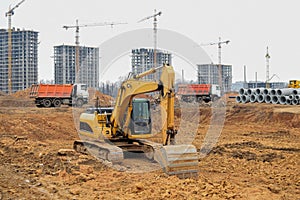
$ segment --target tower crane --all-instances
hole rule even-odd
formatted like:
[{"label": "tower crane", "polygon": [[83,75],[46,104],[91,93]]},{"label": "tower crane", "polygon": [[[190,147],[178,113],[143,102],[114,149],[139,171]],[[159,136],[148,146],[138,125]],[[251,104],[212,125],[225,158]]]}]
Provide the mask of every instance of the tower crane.
[{"label": "tower crane", "polygon": [[222,90],[220,91],[223,91],[223,86],[222,81],[223,83],[222,76],[222,72],[221,61],[222,63],[221,58],[221,49],[223,44],[228,44],[230,41],[231,40],[221,41],[221,37],[219,37],[219,41],[217,42],[212,42],[207,44],[203,44],[200,46],[213,45],[218,45],[218,62],[219,60],[218,67],[218,72],[219,80],[218,78],[219,86],[220,86]]},{"label": "tower crane", "polygon": [[12,36],[11,23],[11,18],[13,14],[14,16],[14,10],[20,6],[25,0],[23,0],[21,1],[12,8],[10,6],[9,9],[6,13],[5,16],[8,17],[8,89],[10,95],[12,92],[12,38],[11,40]]},{"label": "tower crane", "polygon": [[127,24],[128,23],[118,22],[105,22],[101,23],[85,24],[78,24],[78,20],[76,20],[76,25],[72,25],[68,26],[66,25],[62,27],[66,29],[67,30],[73,28],[75,28],[75,63],[75,83],[78,83],[79,81],[79,72],[80,68],[79,59],[79,28],[84,27],[104,26],[108,26],[109,24],[112,28],[115,25],[123,24]]},{"label": "tower crane", "polygon": [[159,16],[163,13],[160,11],[161,12],[156,12],[156,8],[154,11],[154,14],[150,16],[144,18],[138,21],[138,23],[142,22],[149,19],[153,18],[154,20],[153,24],[154,26],[153,30],[154,34],[153,33],[154,41],[154,63],[153,68],[156,68],[157,67],[157,63],[156,59],[157,60],[156,56],[157,46],[157,16]]}]

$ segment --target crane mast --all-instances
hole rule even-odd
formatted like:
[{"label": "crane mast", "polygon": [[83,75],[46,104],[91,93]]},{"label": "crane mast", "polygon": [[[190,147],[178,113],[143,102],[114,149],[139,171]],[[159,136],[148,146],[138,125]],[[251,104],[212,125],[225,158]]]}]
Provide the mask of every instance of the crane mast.
[{"label": "crane mast", "polygon": [[[160,11],[161,12],[156,12],[156,8],[154,11],[154,14],[150,16],[144,18],[138,21],[138,23],[149,19],[153,18],[154,22],[153,20],[153,37],[154,39],[153,38],[154,45],[153,43],[154,48],[153,63],[154,61],[153,68],[156,68],[157,66],[157,16],[159,16],[163,13]],[[157,77],[156,78],[157,80]]]},{"label": "crane mast", "polygon": [[14,10],[20,6],[25,0],[23,0],[20,2],[12,8],[9,7],[9,9],[6,13],[5,16],[8,17],[8,89],[10,95],[12,92],[12,34],[11,23],[12,19],[11,18],[13,14],[14,16]]},{"label": "crane mast", "polygon": [[77,18],[76,23],[76,25],[66,26],[66,25],[62,27],[65,28],[67,30],[70,28],[75,28],[75,83],[79,83],[79,79],[80,65],[80,55],[79,55],[80,50],[79,33],[79,28],[82,27],[86,27],[101,26],[105,26],[109,25],[112,27],[115,25],[123,24],[127,24],[128,23],[118,22],[107,22],[101,23],[87,24],[83,24],[79,25],[78,20]]},{"label": "crane mast", "polygon": [[223,82],[222,78],[223,80],[222,73],[222,66],[221,53],[221,49],[223,44],[228,44],[230,41],[231,40],[221,41],[221,37],[219,37],[219,41],[217,42],[213,42],[208,44],[204,44],[204,46],[207,45],[218,45],[218,81],[220,88],[221,86],[221,91],[223,92]]}]

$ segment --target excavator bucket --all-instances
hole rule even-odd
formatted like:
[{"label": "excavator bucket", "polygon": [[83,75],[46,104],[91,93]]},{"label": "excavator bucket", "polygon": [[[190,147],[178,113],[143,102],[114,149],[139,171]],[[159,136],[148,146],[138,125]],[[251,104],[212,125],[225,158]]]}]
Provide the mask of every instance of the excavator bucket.
[{"label": "excavator bucket", "polygon": [[198,164],[199,157],[196,148],[192,145],[170,145],[166,146],[162,146],[159,151],[156,151],[155,154],[154,159],[162,166],[165,173],[169,175],[175,175],[179,177],[180,178],[198,178],[199,169]]}]

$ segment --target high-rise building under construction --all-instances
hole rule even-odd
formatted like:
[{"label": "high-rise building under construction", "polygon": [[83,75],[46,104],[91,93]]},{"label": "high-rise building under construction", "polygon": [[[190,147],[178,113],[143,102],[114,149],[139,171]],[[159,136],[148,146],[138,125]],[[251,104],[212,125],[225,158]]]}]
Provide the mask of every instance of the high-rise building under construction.
[{"label": "high-rise building under construction", "polygon": [[[75,83],[76,77],[76,46],[72,45],[60,45],[58,46],[54,46],[54,78],[56,84],[71,84]],[[95,88],[99,87],[99,48],[91,47],[79,46],[79,61],[78,82],[86,84],[90,87],[95,87]]]},{"label": "high-rise building under construction", "polygon": [[[23,30],[12,28],[11,41],[11,92],[14,93],[14,92],[28,88],[33,84],[38,84],[38,32],[35,31]],[[9,58],[8,47],[8,33],[7,29],[0,29],[0,91],[7,93],[9,93],[9,66],[8,62]]]},{"label": "high-rise building under construction", "polygon": [[[134,74],[138,74],[148,70],[154,67],[154,49],[151,49],[142,48],[138,49],[133,49],[132,52],[131,59],[132,67],[132,71]],[[160,50],[156,50],[156,66],[158,67],[164,65],[162,64],[167,64],[172,65],[172,54],[168,52]],[[155,78],[154,74],[152,74],[147,76],[146,75],[145,79],[150,80],[156,79]],[[158,76],[159,78],[160,72],[159,70],[157,78]]]},{"label": "high-rise building under construction", "polygon": [[222,91],[226,92],[231,90],[232,82],[232,67],[231,65],[227,65],[221,64],[222,65],[216,64],[200,64],[202,65],[197,65],[198,67],[198,83],[201,84],[214,84],[219,85],[219,80],[220,82],[219,75],[219,66],[221,66],[221,73],[222,87]]}]

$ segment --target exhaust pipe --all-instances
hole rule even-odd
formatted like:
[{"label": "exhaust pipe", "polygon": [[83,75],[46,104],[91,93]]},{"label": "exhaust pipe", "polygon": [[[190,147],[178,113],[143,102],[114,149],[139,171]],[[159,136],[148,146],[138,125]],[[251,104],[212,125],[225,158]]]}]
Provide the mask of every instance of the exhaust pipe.
[{"label": "exhaust pipe", "polygon": [[257,100],[260,104],[261,103],[265,102],[265,99],[266,95],[261,94],[257,96]]},{"label": "exhaust pipe", "polygon": [[246,95],[243,95],[242,98],[242,103],[248,103],[250,100],[250,96]]},{"label": "exhaust pipe", "polygon": [[285,105],[286,103],[286,99],[287,101],[288,95],[287,97],[285,96],[280,96],[279,98],[279,102],[281,105]]},{"label": "exhaust pipe", "polygon": [[236,96],[236,101],[237,103],[241,103],[242,101],[242,100],[241,96]]},{"label": "exhaust pipe", "polygon": [[279,99],[278,96],[274,95],[276,96],[272,96],[272,104],[278,104],[279,103]]},{"label": "exhaust pipe", "polygon": [[271,95],[266,95],[265,98],[265,102],[268,103],[272,103],[272,99]]},{"label": "exhaust pipe", "polygon": [[257,95],[252,94],[250,97],[250,101],[251,103],[255,103],[257,100]]},{"label": "exhaust pipe", "polygon": [[290,88],[285,88],[283,89],[278,89],[277,92],[276,92],[278,96],[287,96],[293,93],[294,89]]}]

